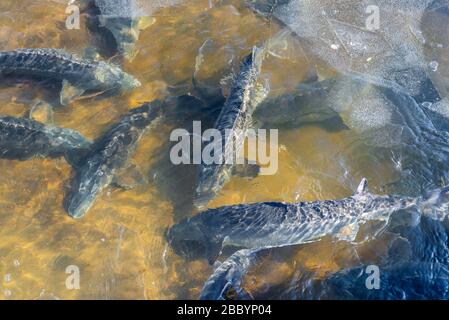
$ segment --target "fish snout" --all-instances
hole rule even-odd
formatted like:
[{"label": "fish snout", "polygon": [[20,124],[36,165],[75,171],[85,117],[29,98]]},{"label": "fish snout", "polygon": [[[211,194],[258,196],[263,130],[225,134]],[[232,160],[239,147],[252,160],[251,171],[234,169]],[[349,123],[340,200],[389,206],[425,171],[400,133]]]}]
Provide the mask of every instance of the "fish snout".
[{"label": "fish snout", "polygon": [[72,217],[76,219],[83,218],[87,211],[89,210],[93,203],[93,201],[91,198],[84,194],[78,192],[76,193],[70,193],[67,197],[65,203],[66,210],[68,214]]},{"label": "fish snout", "polygon": [[165,237],[167,241],[175,253],[187,259],[192,260],[201,258],[206,255],[206,245],[205,240],[199,227],[194,224],[184,221],[167,229],[165,233]]}]

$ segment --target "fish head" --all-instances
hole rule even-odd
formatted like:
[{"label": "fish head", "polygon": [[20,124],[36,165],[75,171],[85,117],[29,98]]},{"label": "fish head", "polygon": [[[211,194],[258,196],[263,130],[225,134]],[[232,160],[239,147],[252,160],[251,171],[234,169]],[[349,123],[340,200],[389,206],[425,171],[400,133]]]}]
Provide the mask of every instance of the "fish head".
[{"label": "fish head", "polygon": [[128,60],[132,60],[136,56],[137,52],[135,48],[135,45],[138,40],[140,32],[139,25],[139,18],[130,16],[109,16],[103,15],[99,17],[99,19],[101,25],[110,31],[114,38],[117,46],[117,51],[121,54]]},{"label": "fish head", "polygon": [[98,67],[95,73],[95,77],[99,85],[105,89],[116,88],[123,92],[129,91],[142,85],[141,84],[140,81],[133,76],[123,71],[120,67],[119,67],[102,61],[98,63]]},{"label": "fish head", "polygon": [[130,121],[133,126],[139,128],[144,128],[157,119],[161,116],[163,102],[159,100],[156,100],[149,103],[146,103],[141,106],[130,111]]},{"label": "fish head", "polygon": [[88,170],[82,171],[76,175],[73,181],[69,192],[66,196],[64,202],[65,209],[72,218],[82,218],[93,205],[97,196],[100,192],[103,186],[109,182],[104,180],[109,178],[109,174],[102,172],[102,176],[98,180],[99,174],[98,170],[94,172],[95,168],[88,166]]},{"label": "fish head", "polygon": [[207,239],[204,234],[199,225],[195,223],[190,220],[186,220],[182,222],[173,226],[167,230],[166,234],[166,238],[175,253],[184,257],[187,259],[192,260],[202,258],[207,255]]}]

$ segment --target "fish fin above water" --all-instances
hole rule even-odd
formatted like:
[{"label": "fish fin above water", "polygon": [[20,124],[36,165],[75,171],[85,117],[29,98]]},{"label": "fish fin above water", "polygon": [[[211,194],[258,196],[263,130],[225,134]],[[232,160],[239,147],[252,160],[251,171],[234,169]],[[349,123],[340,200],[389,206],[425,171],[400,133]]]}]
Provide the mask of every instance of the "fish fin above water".
[{"label": "fish fin above water", "polygon": [[60,103],[65,106],[69,104],[69,103],[77,98],[81,97],[84,94],[85,90],[81,88],[75,86],[71,84],[66,80],[63,80],[61,93],[60,94]]},{"label": "fish fin above water", "polygon": [[360,195],[368,193],[368,183],[366,178],[363,178],[359,184],[356,191],[355,196]]},{"label": "fish fin above water", "polygon": [[131,165],[126,168],[122,170],[114,176],[112,183],[115,186],[121,188],[125,190],[129,190],[135,188],[136,186],[145,184],[148,182],[141,170],[137,165]]},{"label": "fish fin above water", "polygon": [[41,101],[37,101],[31,108],[30,112],[29,113],[29,118],[33,120],[38,121],[45,124],[52,124],[54,123],[53,114],[53,107],[49,104],[45,102]]},{"label": "fish fin above water", "polygon": [[248,163],[248,161],[245,161],[245,164],[238,164],[233,167],[233,169],[232,174],[236,176],[246,178],[251,178],[249,179],[255,178],[259,175],[260,171],[260,166],[257,164],[252,163]]}]

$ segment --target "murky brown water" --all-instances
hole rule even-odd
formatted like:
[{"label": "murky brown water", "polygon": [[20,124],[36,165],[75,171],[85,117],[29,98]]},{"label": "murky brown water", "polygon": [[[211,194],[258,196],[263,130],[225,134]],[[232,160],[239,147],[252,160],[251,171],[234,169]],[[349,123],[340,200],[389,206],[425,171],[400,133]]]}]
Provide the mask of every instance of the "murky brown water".
[{"label": "murky brown water", "polygon": [[[163,123],[142,139],[132,161],[148,173],[151,183],[126,191],[110,188],[100,196],[85,218],[75,221],[67,215],[62,206],[63,196],[72,173],[71,167],[62,159],[35,159],[27,161],[0,160],[0,299],[150,299],[197,298],[202,285],[213,270],[205,261],[188,262],[171,252],[163,237],[165,228],[193,212],[183,210],[183,192],[191,187],[192,169],[158,168],[158,160],[165,151],[171,127]],[[190,82],[198,50],[207,39],[214,39],[217,50],[214,62],[205,71],[218,80],[230,71],[222,53],[231,47],[238,60],[250,51],[252,46],[262,44],[277,29],[235,1],[210,9],[208,0],[192,1],[187,4],[160,10],[156,15],[156,22],[142,33],[138,45],[140,50],[133,62],[125,62],[124,69],[138,78],[143,85],[129,94],[101,99],[87,99],[78,101],[65,108],[55,108],[55,123],[59,126],[76,129],[93,140],[129,109],[143,102],[168,96],[170,86]],[[272,200],[293,201],[337,198],[350,195],[354,183],[366,174],[373,188],[392,174],[392,163],[371,163],[345,157],[345,169],[351,170],[352,177],[347,181],[343,176],[344,171],[337,158],[349,137],[346,131],[330,132],[316,126],[306,126],[280,132],[279,172],[273,176],[261,176],[252,180],[235,177],[209,206]],[[1,0],[0,5],[0,50],[32,47],[62,48],[81,54],[90,43],[90,36],[82,21],[80,30],[67,30],[64,25],[66,4],[48,0]],[[262,292],[268,283],[275,285],[285,280],[298,268],[320,270],[322,274],[354,263],[354,247],[346,244],[331,246],[329,240],[306,246],[282,260],[275,256],[257,270],[258,277],[249,276],[247,286]],[[311,61],[296,53],[290,60],[269,60],[264,64],[263,75],[271,80],[272,94],[281,94],[306,79]],[[31,105],[38,99],[54,98],[54,94],[31,82],[2,87],[0,91],[0,115],[27,116]],[[375,261],[385,247],[385,243],[381,240],[357,249],[358,260]],[[81,290],[66,289],[66,268],[69,264],[79,266],[81,274]]]}]

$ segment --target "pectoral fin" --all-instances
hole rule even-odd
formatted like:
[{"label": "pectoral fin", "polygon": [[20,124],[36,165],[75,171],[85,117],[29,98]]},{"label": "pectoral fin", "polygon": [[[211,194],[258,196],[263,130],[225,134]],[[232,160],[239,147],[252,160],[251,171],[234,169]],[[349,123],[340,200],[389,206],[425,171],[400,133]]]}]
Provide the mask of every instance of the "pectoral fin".
[{"label": "pectoral fin", "polygon": [[53,124],[53,109],[51,105],[47,103],[42,101],[37,101],[32,107],[29,114],[29,118],[43,123],[46,124]]},{"label": "pectoral fin", "polygon": [[66,80],[63,80],[63,86],[60,95],[60,103],[63,105],[67,105],[72,101],[78,98],[84,94],[85,90],[75,86],[71,84]]},{"label": "pectoral fin", "polygon": [[354,242],[357,236],[359,229],[359,224],[356,222],[344,227],[340,230],[336,236],[337,239],[341,241]]},{"label": "pectoral fin", "polygon": [[131,165],[125,169],[120,171],[114,178],[112,183],[116,186],[123,189],[128,190],[132,189],[138,186],[138,185],[142,185],[148,183],[147,179],[145,177],[137,165]]},{"label": "pectoral fin", "polygon": [[156,18],[149,16],[143,16],[139,18],[137,22],[137,28],[140,30],[144,30],[146,29],[155,23],[156,19]]}]

